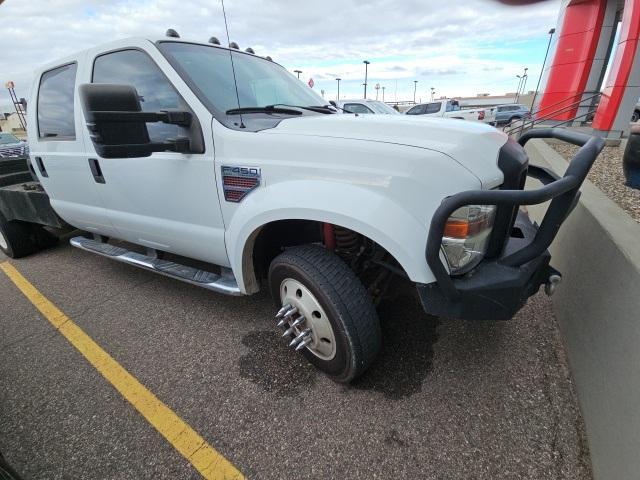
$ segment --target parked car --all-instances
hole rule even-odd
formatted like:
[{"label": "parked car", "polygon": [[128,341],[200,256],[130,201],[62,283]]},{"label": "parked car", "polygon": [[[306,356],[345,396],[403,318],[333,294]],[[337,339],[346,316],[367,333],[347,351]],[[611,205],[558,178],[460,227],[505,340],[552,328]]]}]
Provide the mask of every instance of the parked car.
[{"label": "parked car", "polygon": [[529,108],[523,105],[519,104],[507,104],[497,106],[494,121],[496,125],[503,125],[508,124],[516,120],[519,120],[525,118],[529,118],[530,114]]},{"label": "parked car", "polygon": [[457,100],[451,99],[445,99],[437,101],[415,105],[404,114],[409,115],[419,115],[440,117],[461,119],[485,122],[486,114],[485,109],[461,109]]},{"label": "parked car", "polygon": [[368,99],[356,99],[352,100],[341,100],[334,102],[336,106],[344,110],[345,113],[372,114],[386,114],[397,115],[400,113],[392,107],[385,103],[380,101]]},{"label": "parked car", "polygon": [[0,159],[5,158],[15,158],[28,157],[29,153],[28,143],[22,140],[21,140],[11,133],[0,132]]},{"label": "parked car", "polygon": [[[453,318],[495,320],[510,319],[543,284],[550,294],[560,279],[547,249],[570,211],[589,168],[604,145],[603,139],[560,129],[535,130],[535,138],[553,137],[582,146],[562,180],[529,163],[523,144],[534,135],[525,133],[517,143],[496,129],[474,122],[400,115],[343,115],[272,59],[215,45],[168,38],[153,39],[133,38],[94,47],[46,65],[35,72],[30,101],[38,110],[27,118],[33,168],[45,192],[30,188],[0,187],[0,249],[13,259],[35,251],[43,226],[64,221],[83,232],[69,241],[76,248],[224,294],[245,295],[268,289],[276,304],[274,325],[288,345],[337,382],[349,382],[369,368],[381,346],[382,334],[376,308],[396,275],[404,279],[403,288],[413,285],[427,314]],[[542,223],[534,224],[520,207],[554,199]],[[540,189],[522,190],[527,174],[544,182]],[[241,75],[234,76],[231,61]]]}]

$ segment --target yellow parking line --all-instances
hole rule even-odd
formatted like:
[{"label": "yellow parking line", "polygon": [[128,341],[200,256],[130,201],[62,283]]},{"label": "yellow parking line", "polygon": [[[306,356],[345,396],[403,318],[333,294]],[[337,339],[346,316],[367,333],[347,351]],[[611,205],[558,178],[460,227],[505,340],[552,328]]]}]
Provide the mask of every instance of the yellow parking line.
[{"label": "yellow parking line", "polygon": [[155,429],[207,479],[243,479],[243,475],[227,460],[186,423],[127,371],[96,343],[79,327],[43,295],[30,283],[8,262],[2,262],[0,267],[17,287],[42,314],[124,397],[128,401],[140,412]]}]

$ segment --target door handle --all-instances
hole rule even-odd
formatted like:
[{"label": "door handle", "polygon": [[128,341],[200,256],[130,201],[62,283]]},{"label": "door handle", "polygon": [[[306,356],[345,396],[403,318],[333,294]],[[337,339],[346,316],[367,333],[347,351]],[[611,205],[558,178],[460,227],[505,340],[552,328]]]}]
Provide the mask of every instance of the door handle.
[{"label": "door handle", "polygon": [[39,170],[42,177],[49,177],[41,157],[37,156],[36,155],[35,160]]},{"label": "door handle", "polygon": [[88,160],[91,172],[96,182],[97,183],[105,184],[105,179],[102,173],[98,160],[93,158],[89,158]]}]

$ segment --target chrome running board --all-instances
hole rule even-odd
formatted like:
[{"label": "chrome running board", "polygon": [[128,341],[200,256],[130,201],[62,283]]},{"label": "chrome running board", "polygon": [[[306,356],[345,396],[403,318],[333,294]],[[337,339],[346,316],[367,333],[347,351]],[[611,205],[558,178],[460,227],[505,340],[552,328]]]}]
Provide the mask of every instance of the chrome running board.
[{"label": "chrome running board", "polygon": [[221,267],[221,274],[214,273],[188,266],[142,254],[82,236],[70,238],[70,244],[75,247],[135,266],[220,293],[236,296],[242,295],[231,269]]}]

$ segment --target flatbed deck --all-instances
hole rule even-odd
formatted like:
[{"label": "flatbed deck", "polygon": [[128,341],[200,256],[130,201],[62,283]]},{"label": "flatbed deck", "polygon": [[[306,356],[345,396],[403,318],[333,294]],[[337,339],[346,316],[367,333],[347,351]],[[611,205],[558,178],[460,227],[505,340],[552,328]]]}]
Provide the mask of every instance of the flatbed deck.
[{"label": "flatbed deck", "polygon": [[29,168],[28,158],[0,160],[0,219],[7,221],[17,220],[41,225],[54,228],[65,228],[69,225],[57,215],[50,205],[50,199],[39,182],[35,181]]}]

